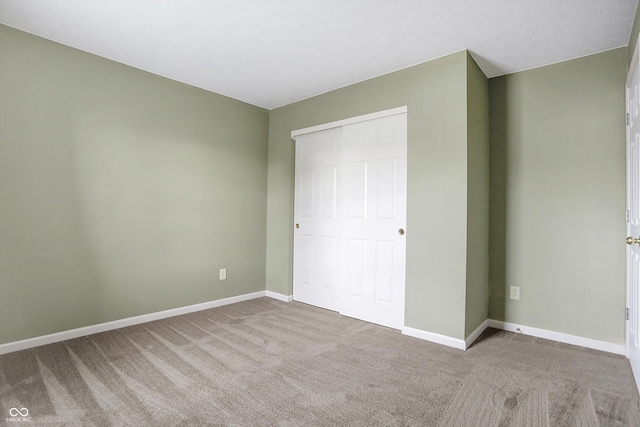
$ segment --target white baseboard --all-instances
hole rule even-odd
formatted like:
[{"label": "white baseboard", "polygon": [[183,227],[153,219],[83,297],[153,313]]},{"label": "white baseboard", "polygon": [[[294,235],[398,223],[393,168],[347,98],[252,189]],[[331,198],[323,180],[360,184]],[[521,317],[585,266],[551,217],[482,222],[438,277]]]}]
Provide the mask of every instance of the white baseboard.
[{"label": "white baseboard", "polygon": [[489,320],[487,319],[479,325],[466,339],[465,342],[465,350],[469,348],[489,325]]},{"label": "white baseboard", "polygon": [[402,334],[463,350],[468,349],[487,327],[513,332],[578,346],[626,356],[626,348],[624,344],[618,344],[581,337],[568,334],[505,322],[487,319],[464,340],[454,338],[447,336],[408,327],[403,327]]},{"label": "white baseboard", "polygon": [[443,345],[455,348],[462,350],[466,350],[466,344],[464,340],[454,338],[447,336],[418,329],[411,328],[406,326],[402,327],[402,334],[410,336]]},{"label": "white baseboard", "polygon": [[501,321],[493,320],[489,320],[489,327],[506,331],[520,333],[527,335],[564,343],[593,349],[621,355],[626,355],[626,348],[624,344],[618,344],[587,338],[576,336],[569,334],[547,330]]},{"label": "white baseboard", "polygon": [[435,343],[451,347],[462,350],[468,349],[471,345],[489,325],[489,320],[485,320],[464,340],[422,330],[412,328],[404,326],[402,329],[403,334]]},{"label": "white baseboard", "polygon": [[[26,349],[134,325],[240,302],[265,296],[286,302],[291,302],[293,297],[270,291],[259,291],[253,293],[236,296],[188,306],[102,323],[9,343],[0,344],[0,355]],[[626,348],[624,344],[618,344],[586,338],[558,332],[520,325],[512,323],[487,319],[464,340],[405,326],[402,329],[402,334],[462,350],[467,350],[487,327],[523,334],[621,355],[626,355]]]},{"label": "white baseboard", "polygon": [[267,290],[266,292],[266,296],[272,298],[285,302],[292,302],[293,300],[293,296],[291,295],[285,295]]},{"label": "white baseboard", "polygon": [[[222,306],[257,298],[268,296],[278,299],[282,299],[271,295],[279,295],[274,293],[267,294],[269,291],[259,291],[257,292],[186,306],[117,320],[79,328],[46,335],[8,343],[0,344],[0,355],[30,348],[45,345],[89,335],[157,320],[175,316]],[[287,297],[280,295],[282,298]]]}]

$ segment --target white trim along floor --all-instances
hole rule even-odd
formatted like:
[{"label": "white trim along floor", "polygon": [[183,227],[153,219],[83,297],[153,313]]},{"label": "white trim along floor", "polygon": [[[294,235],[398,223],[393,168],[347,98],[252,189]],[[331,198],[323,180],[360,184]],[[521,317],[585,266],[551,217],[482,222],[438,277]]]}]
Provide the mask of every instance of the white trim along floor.
[{"label": "white trim along floor", "polygon": [[[266,290],[212,301],[148,314],[112,321],[51,334],[8,343],[0,344],[0,355],[26,349],[125,327],[226,305],[266,296],[285,302],[291,302],[293,299],[292,295],[285,295]],[[485,321],[464,340],[405,326],[401,329],[403,334],[462,350],[467,350],[487,327],[518,333],[616,354],[626,355],[626,349],[624,344],[618,344],[581,337],[563,333],[489,319]]]}]

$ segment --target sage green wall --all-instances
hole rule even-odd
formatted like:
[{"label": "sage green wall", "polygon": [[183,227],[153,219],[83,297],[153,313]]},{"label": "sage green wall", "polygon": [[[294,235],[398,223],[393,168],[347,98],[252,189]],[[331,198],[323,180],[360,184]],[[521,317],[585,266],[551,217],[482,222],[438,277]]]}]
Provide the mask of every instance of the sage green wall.
[{"label": "sage green wall", "polygon": [[[490,156],[490,318],[615,343],[624,343],[625,269],[625,126],[624,122],[627,49],[621,48],[583,58],[496,78],[490,80],[491,141]],[[521,300],[508,300],[509,285],[521,286]]]},{"label": "sage green wall", "polygon": [[357,84],[270,111],[267,241],[267,290],[292,295],[293,190],[294,182],[294,144],[290,136],[292,130],[406,105],[408,109],[408,186],[406,298],[405,324],[410,327],[463,339],[465,330],[466,237],[467,171],[466,85],[467,52],[463,51],[439,59]]},{"label": "sage green wall", "polygon": [[[265,289],[267,140],[268,111],[166,79],[0,25],[0,344],[121,318],[193,304]],[[228,281],[218,281],[218,268],[228,267]]]},{"label": "sage green wall", "polygon": [[[463,339],[486,318],[486,239],[489,243],[490,318],[613,342],[624,342],[624,221],[624,85],[629,47],[488,81],[465,51],[270,111],[196,89],[5,27],[0,28],[0,337],[0,343],[265,289],[288,295],[292,293],[293,144],[291,130],[405,105],[409,109],[406,326]],[[489,234],[486,230],[486,120],[490,110]],[[521,301],[504,298],[509,285],[521,286]],[[228,267],[229,280],[218,282],[218,268]]]},{"label": "sage green wall", "polygon": [[637,6],[634,20],[632,28],[628,45],[628,64],[630,65],[636,45],[638,39],[638,35],[640,31],[640,5]]},{"label": "sage green wall", "polygon": [[466,243],[467,255],[465,338],[486,320],[488,315],[489,269],[489,148],[489,87],[487,78],[469,54],[467,62],[467,220],[467,239]]}]

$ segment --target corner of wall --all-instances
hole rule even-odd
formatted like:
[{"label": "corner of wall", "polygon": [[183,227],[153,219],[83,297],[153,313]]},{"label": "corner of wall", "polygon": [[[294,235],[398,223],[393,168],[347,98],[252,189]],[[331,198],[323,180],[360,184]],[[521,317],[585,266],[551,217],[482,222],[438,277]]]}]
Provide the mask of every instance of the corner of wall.
[{"label": "corner of wall", "polygon": [[488,80],[471,55],[467,52],[467,199],[467,237],[466,248],[467,254],[466,268],[465,337],[472,335],[486,321],[488,313],[489,242],[489,103]]}]

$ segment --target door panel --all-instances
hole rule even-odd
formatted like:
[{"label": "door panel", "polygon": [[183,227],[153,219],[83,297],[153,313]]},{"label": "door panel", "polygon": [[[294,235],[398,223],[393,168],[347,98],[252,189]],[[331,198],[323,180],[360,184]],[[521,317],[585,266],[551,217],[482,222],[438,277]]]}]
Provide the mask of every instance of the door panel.
[{"label": "door panel", "polygon": [[300,267],[299,272],[300,274],[299,279],[302,284],[309,286],[313,283],[313,263],[314,257],[313,244],[314,236],[310,235],[301,234],[298,241],[300,253]]},{"label": "door panel", "polygon": [[[639,318],[638,314],[638,302],[637,287],[631,286],[629,298],[630,306],[629,327],[630,345],[637,348],[640,345],[639,340],[638,327],[640,326],[638,323]],[[640,270],[640,256],[634,251],[630,251],[630,279],[631,283],[638,283]]]},{"label": "door panel", "polygon": [[364,296],[364,288],[365,284],[367,267],[366,262],[366,249],[367,241],[363,239],[349,239],[349,248],[347,262],[349,274],[348,281],[348,296],[360,298]]},{"label": "door panel", "polygon": [[389,219],[391,220],[395,218],[396,174],[396,159],[386,159],[382,160],[379,160],[377,165],[378,173],[377,191],[376,200],[377,201],[376,212],[378,220]]},{"label": "door panel", "polygon": [[337,203],[336,196],[336,191],[337,165],[332,165],[323,168],[322,173],[322,214],[324,218],[329,218],[334,219],[336,216],[336,207]]},{"label": "door panel", "polygon": [[[349,289],[358,289],[357,293],[349,292],[341,306],[342,314],[399,329],[404,323],[405,237],[397,232],[405,227],[406,217],[406,115],[397,115],[346,126],[342,129],[345,148],[344,159],[351,171],[351,179],[345,183],[347,194],[351,194],[351,210],[345,220],[345,232],[348,239],[361,242],[357,259],[359,271],[363,268],[364,283],[357,287],[351,285]],[[363,216],[360,206],[366,207]],[[348,259],[350,267],[355,260]]]},{"label": "door panel", "polygon": [[321,132],[299,136],[296,141],[295,212],[295,220],[298,225],[294,239],[294,299],[300,301],[336,311],[339,309],[337,297],[338,281],[337,265],[340,256],[339,249],[339,226],[338,198],[339,148],[341,136],[340,129],[331,129]]},{"label": "door panel", "polygon": [[320,285],[325,288],[334,289],[336,282],[336,261],[337,263],[336,242],[337,238],[333,236],[323,236],[321,238],[321,247],[322,251],[319,259],[320,263],[318,267],[318,271],[320,278]]},{"label": "door panel", "polygon": [[350,187],[350,207],[349,216],[353,219],[366,219],[367,207],[367,164],[364,162],[357,162],[349,165],[351,173],[350,174],[351,178]]},{"label": "door panel", "polygon": [[313,168],[304,168],[301,173],[301,181],[302,193],[300,211],[302,216],[306,218],[313,218],[314,184],[314,172]]},{"label": "door panel", "polygon": [[375,290],[374,301],[378,302],[393,303],[393,286],[394,280],[393,276],[395,259],[395,249],[396,243],[394,242],[376,241],[376,263]]}]

